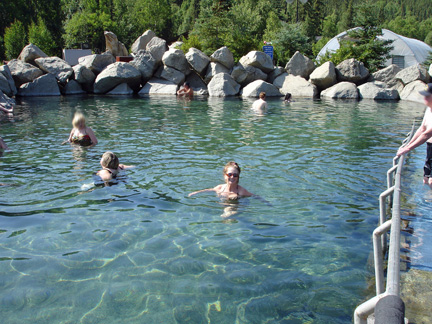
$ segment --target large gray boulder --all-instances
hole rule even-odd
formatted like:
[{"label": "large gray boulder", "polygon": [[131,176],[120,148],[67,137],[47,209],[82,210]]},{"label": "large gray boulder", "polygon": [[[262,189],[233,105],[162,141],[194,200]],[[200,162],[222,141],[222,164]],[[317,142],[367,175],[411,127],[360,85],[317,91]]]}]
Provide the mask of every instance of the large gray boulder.
[{"label": "large gray boulder", "polygon": [[206,74],[204,78],[204,82],[205,82],[208,84],[214,76],[215,75],[219,73],[230,73],[230,69],[227,68],[227,67],[220,63],[214,62],[210,62],[210,63],[208,66]]},{"label": "large gray boulder", "polygon": [[35,59],[35,63],[41,70],[47,73],[53,74],[60,83],[66,83],[68,79],[72,76],[73,70],[71,66],[65,61],[57,57],[44,57]]},{"label": "large gray boulder", "polygon": [[400,81],[405,85],[417,80],[421,81],[425,83],[429,83],[430,81],[430,76],[427,70],[422,65],[418,64],[405,68],[396,74],[395,79]]},{"label": "large gray boulder", "polygon": [[155,74],[156,78],[161,78],[171,82],[177,85],[183,84],[186,78],[185,74],[180,71],[168,66],[163,65]]},{"label": "large gray boulder", "polygon": [[286,72],[284,72],[277,77],[275,79],[273,82],[274,85],[280,89],[283,85],[285,81],[286,77],[288,77],[289,74]]},{"label": "large gray boulder", "polygon": [[14,99],[9,97],[0,90],[0,103],[4,104],[8,107],[6,108],[10,108],[10,106],[14,107],[16,103]]},{"label": "large gray boulder", "polygon": [[363,63],[356,60],[357,59],[352,59],[354,58],[345,60],[336,66],[336,72],[338,81],[345,81],[354,83],[358,85],[362,83],[368,79],[369,75],[369,70],[365,67]]},{"label": "large gray boulder", "polygon": [[153,75],[157,68],[157,62],[151,53],[147,51],[143,50],[139,50],[137,54],[133,60],[128,63],[130,64],[140,71],[142,79],[142,83],[144,84],[145,83],[152,78]]},{"label": "large gray boulder", "polygon": [[138,91],[141,81],[141,74],[138,70],[128,63],[124,62],[116,62],[109,66],[98,75],[95,81],[94,86],[94,93],[103,94],[111,90],[121,83],[127,83],[134,91]]},{"label": "large gray boulder", "polygon": [[231,75],[235,81],[241,85],[241,86],[245,86],[250,83],[257,80],[261,80],[265,81],[267,78],[267,74],[265,73],[261,70],[250,65],[243,65],[240,61],[233,69],[231,73]]},{"label": "large gray boulder", "polygon": [[128,85],[127,83],[121,83],[112,90],[105,94],[108,95],[132,95],[134,92]]},{"label": "large gray boulder", "polygon": [[189,50],[185,55],[186,58],[188,62],[192,68],[194,70],[201,75],[204,75],[208,66],[210,62],[210,58],[204,53],[201,51],[193,47],[189,49]]},{"label": "large gray boulder", "polygon": [[266,97],[278,97],[282,96],[282,94],[277,87],[270,83],[266,82],[262,80],[257,80],[249,84],[241,90],[241,96],[244,97],[258,97],[261,92],[265,92],[266,93]]},{"label": "large gray boulder", "polygon": [[329,61],[323,64],[317,68],[310,74],[309,81],[310,82],[318,87],[319,90],[323,90],[328,88],[336,84],[337,80],[335,68],[334,63],[333,63]]},{"label": "large gray boulder", "polygon": [[43,57],[48,57],[40,48],[33,44],[28,44],[30,45],[25,46],[22,50],[17,59],[27,63],[31,64],[36,66],[35,59]]},{"label": "large gray boulder", "polygon": [[96,76],[92,71],[83,65],[79,64],[73,67],[74,73],[74,78],[78,83],[83,84],[91,84],[95,82]]},{"label": "large gray boulder", "polygon": [[111,32],[105,30],[104,34],[106,43],[106,51],[111,53],[114,57],[121,56],[127,56],[129,55],[128,51],[123,43],[120,42],[115,34]]},{"label": "large gray boulder", "polygon": [[185,75],[189,75],[191,71],[189,64],[182,50],[176,49],[170,49],[164,53],[163,58],[162,56],[162,61],[165,66],[173,68],[181,72]]},{"label": "large gray boulder", "polygon": [[370,82],[374,81],[378,81],[386,83],[389,88],[397,86],[398,81],[396,78],[397,73],[401,71],[402,69],[398,66],[394,64],[391,64],[391,65],[376,72],[371,75],[370,76],[368,80]]},{"label": "large gray boulder", "polygon": [[208,85],[209,96],[219,97],[234,96],[238,94],[240,89],[240,85],[227,73],[218,73],[213,77]]},{"label": "large gray boulder", "polygon": [[286,73],[286,71],[283,67],[277,66],[279,67],[275,67],[275,69],[271,72],[269,73],[267,78],[267,82],[272,83],[273,83],[275,79],[284,73]]},{"label": "large gray boulder", "polygon": [[156,95],[171,95],[175,96],[177,91],[178,86],[175,84],[169,81],[161,79],[155,78],[153,78],[149,80],[139,92],[138,94],[141,96]]},{"label": "large gray boulder", "polygon": [[363,99],[386,100],[399,100],[399,94],[397,90],[387,88],[386,83],[379,81],[375,81],[373,82],[369,82],[359,86],[357,88],[359,92],[359,98]]},{"label": "large gray boulder", "polygon": [[293,97],[304,97],[313,98],[318,96],[318,91],[317,87],[306,80],[302,76],[288,75],[284,79],[280,92],[285,95],[287,93],[291,93]]},{"label": "large gray boulder", "polygon": [[39,77],[33,81],[24,84],[19,88],[17,96],[58,96],[61,94],[59,88],[56,77],[52,74],[46,74]]},{"label": "large gray boulder", "polygon": [[41,69],[37,68],[31,64],[15,59],[9,61],[7,65],[11,73],[16,86],[18,88],[23,84],[31,82],[39,77],[43,75],[43,71]]},{"label": "large gray boulder", "polygon": [[307,80],[312,72],[314,71],[315,67],[315,65],[313,61],[299,52],[300,51],[296,51],[295,53],[288,62],[285,67],[286,72],[289,74],[297,76],[300,76]]},{"label": "large gray boulder", "polygon": [[17,92],[16,86],[10,70],[8,65],[4,65],[0,66],[0,91],[1,91],[9,97],[13,97]]},{"label": "large gray boulder", "polygon": [[141,36],[136,39],[131,48],[131,52],[135,54],[139,52],[141,50],[145,50],[148,43],[153,37],[156,37],[156,35],[153,31],[149,30],[146,30]]},{"label": "large gray boulder", "polygon": [[95,75],[97,75],[105,69],[106,67],[115,62],[115,58],[111,54],[107,53],[102,53],[104,54],[95,54],[82,57],[78,59],[79,64],[84,66],[91,70]]},{"label": "large gray boulder", "polygon": [[223,47],[222,47],[217,50],[210,56],[211,62],[214,62],[222,64],[224,66],[229,70],[233,68],[235,61],[234,63],[234,58],[232,52],[225,46]]},{"label": "large gray boulder", "polygon": [[153,37],[148,43],[146,46],[146,51],[150,52],[155,59],[158,64],[162,62],[162,58],[164,54],[167,50],[167,46],[166,41],[158,37]]},{"label": "large gray boulder", "polygon": [[249,65],[259,69],[265,73],[269,73],[273,71],[274,70],[274,66],[272,60],[270,56],[263,52],[257,51],[251,51],[246,55],[241,58],[239,62],[243,65]]},{"label": "large gray boulder", "polygon": [[331,87],[321,92],[321,97],[325,98],[340,99],[358,99],[359,95],[357,87],[355,83],[351,82],[345,82],[347,81],[338,83]]},{"label": "large gray boulder", "polygon": [[62,92],[65,95],[75,95],[86,94],[86,91],[84,91],[81,85],[75,80],[69,80],[66,84]]},{"label": "large gray boulder", "polygon": [[419,80],[416,80],[406,85],[400,93],[400,99],[404,100],[417,102],[422,103],[424,103],[424,96],[423,96],[418,92],[420,91],[424,91],[427,85],[423,81]]}]

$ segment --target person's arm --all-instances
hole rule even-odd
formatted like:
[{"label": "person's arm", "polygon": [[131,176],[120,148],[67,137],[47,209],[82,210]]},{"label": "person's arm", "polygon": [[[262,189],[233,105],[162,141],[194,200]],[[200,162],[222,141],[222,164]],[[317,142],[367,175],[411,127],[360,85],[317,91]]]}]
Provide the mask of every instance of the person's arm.
[{"label": "person's arm", "polygon": [[126,169],[130,169],[136,167],[132,165],[129,165],[119,164],[119,168],[123,170]]},{"label": "person's arm", "polygon": [[186,89],[182,88],[177,91],[177,95],[181,96],[184,95],[185,91],[185,90]]},{"label": "person's arm", "polygon": [[74,133],[74,129],[75,131],[74,127],[71,131],[69,136],[67,140],[62,142],[61,145],[63,145],[67,143],[70,143],[72,141],[72,137]]},{"label": "person's arm", "polygon": [[90,127],[87,127],[86,131],[87,135],[89,135],[90,138],[93,145],[95,145],[99,142],[98,141],[93,131]]},{"label": "person's arm", "polygon": [[399,149],[396,156],[400,156],[412,150],[426,142],[426,141],[432,137],[432,127],[426,128],[425,124],[423,122],[416,132],[413,137],[407,145]]},{"label": "person's arm", "polygon": [[187,195],[189,196],[189,197],[199,193],[205,192],[216,191],[215,188],[209,188],[205,189],[193,192]]},{"label": "person's arm", "polygon": [[[2,111],[6,113],[11,114],[13,113],[14,106],[12,104],[4,103],[0,103],[0,111]],[[10,105],[10,108],[7,108],[8,105]]]}]

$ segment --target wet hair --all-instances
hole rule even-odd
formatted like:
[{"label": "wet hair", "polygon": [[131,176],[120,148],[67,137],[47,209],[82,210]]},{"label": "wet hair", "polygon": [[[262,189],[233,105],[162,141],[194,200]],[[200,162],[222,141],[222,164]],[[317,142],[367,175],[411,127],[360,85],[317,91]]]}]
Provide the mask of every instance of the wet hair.
[{"label": "wet hair", "polygon": [[85,128],[85,126],[86,124],[84,115],[82,113],[78,112],[76,112],[73,119],[72,124],[74,128],[78,128],[81,123]]},{"label": "wet hair", "polygon": [[266,97],[266,93],[265,92],[261,92],[259,95],[259,98],[264,99]]},{"label": "wet hair", "polygon": [[119,160],[118,158],[113,152],[107,151],[102,156],[101,164],[102,166],[103,167],[116,170],[119,166]]},{"label": "wet hair", "polygon": [[190,87],[190,83],[189,82],[185,82],[184,85],[185,86]]},{"label": "wet hair", "polygon": [[286,101],[291,99],[292,96],[291,93],[286,93],[284,100]]},{"label": "wet hair", "polygon": [[225,175],[228,169],[228,168],[233,167],[237,169],[240,176],[240,174],[241,170],[239,165],[235,162],[233,161],[229,161],[231,162],[228,162],[225,166],[223,170],[223,175]]}]

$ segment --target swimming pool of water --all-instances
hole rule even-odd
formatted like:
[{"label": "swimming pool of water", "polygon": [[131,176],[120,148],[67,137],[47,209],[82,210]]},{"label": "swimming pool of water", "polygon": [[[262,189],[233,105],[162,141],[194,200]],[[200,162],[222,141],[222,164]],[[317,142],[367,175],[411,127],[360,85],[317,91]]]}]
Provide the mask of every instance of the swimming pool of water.
[{"label": "swimming pool of water", "polygon": [[[424,106],[412,102],[378,103],[371,101],[322,101],[298,100],[286,106],[280,99],[269,99],[270,110],[264,117],[252,114],[250,100],[209,98],[185,102],[170,98],[89,97],[25,99],[18,104],[14,120],[0,120],[0,134],[12,150],[0,158],[1,170],[0,207],[0,316],[9,323],[333,323],[351,323],[354,308],[366,299],[372,276],[370,264],[371,234],[378,220],[378,196],[385,188],[386,172],[398,147],[415,118],[422,117]],[[265,199],[243,198],[235,204],[222,201],[210,192],[188,198],[187,193],[222,183],[222,167],[232,159],[242,166],[241,185]],[[122,164],[135,165],[112,186],[96,186],[94,174],[99,168],[100,157],[107,149],[117,153]],[[80,110],[100,141],[95,147],[83,148],[59,144],[68,137],[74,112]],[[228,218],[221,217],[227,207],[236,213]]]}]

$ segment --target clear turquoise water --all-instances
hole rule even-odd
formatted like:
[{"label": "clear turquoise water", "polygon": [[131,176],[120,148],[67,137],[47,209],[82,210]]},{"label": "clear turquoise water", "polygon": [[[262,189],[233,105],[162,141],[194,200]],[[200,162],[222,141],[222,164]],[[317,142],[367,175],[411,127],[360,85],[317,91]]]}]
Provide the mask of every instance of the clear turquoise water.
[{"label": "clear turquoise water", "polygon": [[[371,234],[378,220],[378,196],[385,188],[386,172],[401,141],[410,129],[413,119],[422,116],[424,106],[408,102],[390,103],[298,100],[286,106],[280,99],[269,99],[270,111],[264,116],[256,116],[249,109],[252,101],[237,99],[198,99],[189,103],[166,97],[150,98],[67,97],[27,99],[18,105],[14,120],[0,119],[0,134],[13,150],[0,157],[0,182],[10,185],[0,187],[0,316],[7,323],[329,323],[351,323],[354,308],[367,298],[372,277],[370,264]],[[222,183],[222,167],[229,160],[236,160],[242,168],[241,185],[269,201],[243,197],[237,204],[229,205],[211,193],[188,197],[187,193]],[[95,186],[93,174],[98,170],[100,157],[108,149],[119,154],[121,163],[136,165],[112,187]],[[84,112],[100,143],[91,149],[59,145],[69,135],[73,113],[77,110]],[[226,206],[236,211],[228,220],[221,217]]]}]

